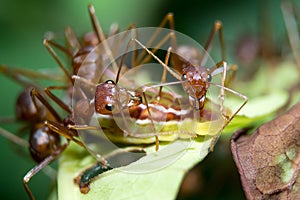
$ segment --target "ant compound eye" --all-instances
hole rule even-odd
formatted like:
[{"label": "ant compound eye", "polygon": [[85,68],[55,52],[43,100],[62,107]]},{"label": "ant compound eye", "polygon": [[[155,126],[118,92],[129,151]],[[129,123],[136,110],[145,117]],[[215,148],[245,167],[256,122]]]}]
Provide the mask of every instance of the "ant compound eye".
[{"label": "ant compound eye", "polygon": [[183,74],[181,78],[182,81],[186,81],[187,79],[187,78],[186,74]]},{"label": "ant compound eye", "polygon": [[109,111],[113,111],[114,107],[112,104],[106,104],[105,107],[105,109]]},{"label": "ant compound eye", "polygon": [[108,80],[104,83],[110,84],[114,84],[115,86],[115,82],[111,80]]},{"label": "ant compound eye", "polygon": [[212,76],[209,74],[208,73],[207,79],[210,83],[212,79]]}]

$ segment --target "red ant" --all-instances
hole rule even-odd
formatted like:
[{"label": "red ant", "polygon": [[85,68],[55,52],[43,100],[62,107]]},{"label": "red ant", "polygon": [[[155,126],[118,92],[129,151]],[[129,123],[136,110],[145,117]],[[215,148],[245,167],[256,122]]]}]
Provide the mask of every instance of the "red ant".
[{"label": "red ant", "polygon": [[[159,141],[158,136],[163,135],[179,135],[172,140],[176,140],[182,133],[192,137],[196,135],[189,132],[180,133],[182,132],[174,130],[167,132],[157,132],[156,127],[156,123],[163,124],[161,123],[172,121],[179,121],[191,117],[192,113],[191,110],[183,110],[180,104],[185,100],[178,95],[161,91],[154,88],[161,87],[161,85],[145,86],[141,91],[125,89],[118,85],[118,78],[114,81],[108,80],[102,83],[96,85],[78,76],[74,76],[78,81],[95,87],[95,96],[93,100],[96,113],[101,115],[100,117],[111,121],[103,123],[99,122],[102,130],[111,141],[124,144],[131,144],[145,145],[155,143],[157,151],[158,149]],[[89,184],[94,177],[108,170],[113,169],[109,166],[105,167],[101,162],[97,162],[96,164],[86,170],[79,176],[75,178],[75,183],[78,184],[82,193],[87,193],[89,190]],[[137,131],[132,129],[132,127],[127,127],[128,119],[134,119],[133,123],[137,126],[139,126],[137,121],[142,124],[141,128]],[[101,130],[96,127],[90,126],[83,126],[83,130],[92,129]],[[121,126],[125,126],[124,128],[114,122],[118,117],[122,119]],[[155,98],[150,101],[148,99],[150,94],[144,92],[150,91]],[[144,138],[150,138],[154,136],[156,141],[150,140],[140,140]],[[119,71],[121,71],[122,65],[119,65]],[[96,145],[100,145],[98,140]],[[78,124],[74,126],[78,128]],[[186,105],[189,103],[185,101]],[[103,116],[109,116],[109,118]]]},{"label": "red ant", "polygon": [[[19,119],[23,121],[28,121],[30,117],[32,130],[30,134],[29,144],[31,155],[39,164],[31,170],[24,176],[23,181],[26,191],[31,199],[35,199],[27,184],[32,177],[57,157],[67,146],[70,139],[82,146],[84,145],[77,139],[77,128],[73,125],[74,121],[72,112],[68,105],[61,100],[50,91],[55,90],[64,90],[69,91],[70,86],[51,86],[44,89],[44,90],[48,97],[55,101],[59,106],[69,114],[68,118],[62,119],[48,102],[48,100],[36,89],[29,89],[20,95],[21,100],[16,105],[18,112]],[[105,41],[105,37],[101,28],[95,16],[95,12],[93,7],[91,4],[89,7],[90,14],[95,32],[87,35],[84,38],[83,46],[81,46],[72,30],[68,27],[65,32],[67,40],[68,49],[60,45],[47,39],[44,40],[44,44],[50,53],[56,61],[72,85],[74,84],[72,77],[68,71],[64,66],[51,46],[53,46],[61,50],[72,58],[72,74],[77,74],[79,70],[86,72],[84,78],[94,81],[93,73],[97,68],[97,63],[90,63],[84,66],[83,62],[94,47],[101,41]],[[7,75],[19,82],[24,83],[24,82],[20,75],[28,78],[35,77],[41,78],[44,77],[48,78],[46,75],[24,70],[12,69],[12,73],[6,66],[1,66],[1,70]],[[90,117],[91,113],[85,101],[81,101],[79,100],[74,108],[77,112],[89,115]],[[63,136],[68,140],[65,144],[61,145],[59,134]],[[86,93],[80,92],[80,94],[77,98],[85,97]],[[102,160],[103,169],[107,168],[107,163]],[[105,43],[109,56],[111,56],[109,47]],[[6,135],[7,132],[1,129],[2,134]],[[101,62],[101,58],[97,57],[94,59]],[[99,54],[94,54],[97,56],[104,56]],[[112,34],[114,34],[118,31],[113,31]],[[14,137],[13,137],[16,142],[18,140]],[[87,107],[87,111],[83,109]],[[43,140],[44,144],[40,144]],[[46,116],[44,112],[48,113]]]},{"label": "red ant", "polygon": [[[148,50],[148,49],[136,39],[135,41],[140,45],[153,57],[161,63],[164,67],[167,70],[176,77],[180,81],[177,83],[182,83],[191,100],[191,103],[195,110],[201,110],[203,111],[206,98],[206,93],[208,89],[212,76],[219,73],[223,72],[222,81],[222,85],[215,84],[221,88],[220,99],[224,98],[224,90],[237,94],[245,100],[243,104],[231,117],[227,117],[224,112],[223,101],[220,107],[223,117],[227,120],[220,130],[220,133],[226,125],[227,125],[240,109],[244,106],[247,101],[246,97],[232,90],[225,87],[227,67],[227,63],[223,61],[219,63],[211,69],[209,70],[203,67],[197,67],[186,60],[185,62],[183,70],[179,72],[173,71],[167,65],[171,51],[168,51],[168,55],[164,64],[153,53],[159,48],[159,44],[153,51]],[[105,115],[115,115],[121,113],[123,121],[125,118],[125,114],[122,110],[126,107],[129,111],[129,116],[138,119],[140,119],[144,110],[148,113],[145,118],[149,118],[154,128],[154,119],[151,114],[159,111],[151,112],[150,109],[152,102],[147,102],[147,98],[145,96],[145,89],[153,88],[154,86],[145,87],[141,93],[136,91],[130,91],[122,88],[116,84],[118,82],[122,64],[119,67],[119,69],[115,82],[110,80],[100,84],[96,85],[94,103],[96,112]],[[91,179],[100,173],[104,172],[98,163],[84,172],[84,173],[75,180],[80,185],[81,191],[84,193],[88,192],[88,186]],[[187,73],[200,75],[201,79],[205,79],[205,81],[201,80],[200,82],[195,80],[188,83],[186,80],[182,80],[179,73],[182,73],[183,78],[188,79],[184,73]],[[220,23],[216,23],[213,31],[208,43],[204,49],[208,51],[212,39],[215,32],[219,29]],[[115,129],[112,131],[122,133],[131,137],[143,137],[143,135],[131,134],[123,130],[117,131]],[[94,84],[78,76],[75,78],[92,86]],[[156,90],[157,97],[163,99],[166,95],[160,91]],[[138,105],[145,105],[143,110],[138,111],[136,110]],[[125,103],[120,101],[120,96],[127,96]],[[202,55],[200,63],[204,62],[206,58],[205,55]],[[155,86],[156,87],[162,87],[170,83],[164,83]],[[157,134],[161,134],[153,132],[156,137],[156,146],[158,146]],[[150,57],[148,56],[140,63],[145,63]],[[165,82],[165,75],[163,75],[162,82]],[[167,113],[160,113],[159,116],[162,116]],[[196,87],[196,96],[194,91],[193,91]],[[174,115],[171,119],[175,119]],[[176,59],[173,57],[173,61]],[[86,127],[87,129],[92,127]],[[123,129],[127,130],[129,129],[125,128]],[[225,55],[223,51],[223,55]],[[124,122],[125,126],[126,122]]]},{"label": "red ant", "polygon": [[[157,101],[152,102],[148,102],[145,91],[157,87],[162,88],[163,85],[149,86],[144,87],[141,91],[134,91],[119,87],[117,84],[118,83],[123,65],[124,57],[128,54],[124,54],[118,69],[115,81],[109,80],[99,84],[95,84],[91,81],[80,76],[72,76],[79,81],[77,86],[80,88],[87,85],[92,86],[89,88],[95,88],[94,94],[95,94],[94,98],[86,101],[87,102],[91,102],[95,106],[95,110],[98,114],[111,116],[114,115],[114,117],[121,116],[122,123],[125,127],[119,129],[118,126],[112,126],[110,121],[109,127],[101,126],[104,132],[107,131],[108,133],[112,132],[116,135],[121,134],[117,137],[116,142],[120,142],[120,137],[123,137],[121,141],[127,143],[126,138],[132,145],[133,137],[137,139],[138,144],[142,144],[139,138],[145,138],[155,136],[156,150],[158,150],[158,135],[163,134],[174,134],[174,131],[161,133],[157,133],[154,125],[156,121],[161,122],[172,120],[177,120],[190,117],[190,112],[185,112],[181,110],[180,105],[176,105],[177,97],[172,94],[164,93],[160,90],[156,90],[154,91]],[[89,190],[89,184],[92,178],[111,168],[108,166],[104,168],[105,164],[99,162],[88,169],[75,179],[75,182],[79,185],[81,193],[87,193]],[[150,120],[150,126],[153,132],[149,134],[140,134],[132,133],[130,128],[125,126],[127,126],[128,121],[124,121],[127,117],[136,119],[137,120]],[[150,56],[148,56],[142,60],[135,57],[132,67],[136,66],[141,63],[145,63]],[[75,125],[74,128],[83,130],[92,129],[98,129],[95,127],[86,125],[86,126]],[[161,41],[152,52],[155,52],[164,41]],[[154,42],[150,38],[149,43]],[[167,101],[171,103],[171,105],[167,105]],[[166,19],[172,15],[168,14]],[[165,19],[161,24],[165,24]],[[128,110],[128,113],[127,113],[123,110]],[[143,59],[143,56],[138,57]],[[152,37],[156,35],[157,31]],[[79,83],[85,83],[82,85]],[[88,120],[82,120],[85,122]],[[163,80],[165,75],[163,75]],[[163,102],[166,104],[161,104]]]},{"label": "red ant", "polygon": [[[236,66],[232,66],[228,68],[225,56],[225,49],[224,45],[222,23],[218,20],[214,25],[204,49],[204,53],[202,53],[189,46],[177,46],[175,32],[171,33],[166,36],[172,38],[171,46],[168,50],[168,54],[171,54],[171,68],[163,62],[152,52],[148,48],[135,38],[133,40],[144,49],[168,71],[173,76],[178,80],[181,81],[183,87],[190,99],[191,104],[195,110],[202,110],[206,99],[206,94],[210,86],[213,85],[220,88],[220,93],[219,97],[220,103],[220,110],[225,122],[212,141],[210,149],[213,150],[214,143],[222,131],[247,102],[248,98],[240,93],[226,87],[227,84],[226,79],[227,70],[231,69],[235,71]],[[206,62],[212,41],[217,31],[219,31],[219,36],[221,47],[222,61],[208,69],[204,64]],[[242,98],[243,102],[231,116],[227,116],[224,107],[225,91],[227,91]],[[222,73],[221,85],[216,83],[212,82],[212,76]],[[234,74],[228,79],[231,81]]]},{"label": "red ant", "polygon": [[[35,199],[27,184],[33,176],[46,166],[51,162],[56,159],[59,154],[61,154],[67,146],[70,140],[75,142],[82,146],[84,145],[77,139],[77,132],[63,128],[66,126],[67,120],[63,121],[54,109],[48,102],[36,89],[32,88],[31,89],[27,88],[19,96],[16,103],[16,111],[17,119],[24,122],[28,123],[28,127],[30,130],[29,143],[23,143],[23,145],[28,146],[31,156],[38,164],[33,168],[24,176],[23,181],[24,186],[28,195],[31,199]],[[21,139],[8,132],[3,129],[0,129],[1,134],[10,138],[16,143],[20,143]],[[64,136],[68,140],[62,145],[60,135]],[[56,130],[52,131],[54,127]]]},{"label": "red ant", "polygon": [[[27,70],[15,69],[11,69],[1,64],[0,70],[5,74],[25,86],[32,86],[36,88],[26,89],[19,96],[16,104],[17,116],[18,120],[29,123],[30,132],[29,143],[25,142],[21,139],[8,132],[3,129],[0,129],[1,134],[9,138],[12,138],[14,142],[23,144],[24,146],[28,146],[32,157],[38,164],[25,175],[23,179],[24,186],[30,199],[35,199],[28,185],[28,183],[32,177],[57,157],[67,146],[70,139],[83,147],[85,146],[77,139],[77,131],[74,129],[69,129],[68,126],[74,124],[71,108],[62,101],[51,92],[51,90],[62,89],[66,90],[70,87],[62,86],[51,86],[45,88],[45,93],[70,115],[63,120],[49,103],[47,99],[37,90],[35,85],[27,82],[25,78],[51,78],[51,76]],[[78,48],[75,55],[72,55],[69,50],[45,38],[44,43],[47,48],[59,65],[72,84],[73,84],[73,80],[49,44],[53,45],[69,55],[71,55],[73,59],[73,73],[77,73],[79,64],[85,57],[84,53],[86,49],[90,48],[98,43],[94,36],[84,38],[84,47],[78,46],[77,40],[70,28],[66,28],[67,41],[69,46]],[[93,7],[89,5],[90,12],[94,26],[97,26],[94,18]],[[68,140],[62,145],[60,135],[65,137]],[[98,31],[98,36],[100,35]]]}]

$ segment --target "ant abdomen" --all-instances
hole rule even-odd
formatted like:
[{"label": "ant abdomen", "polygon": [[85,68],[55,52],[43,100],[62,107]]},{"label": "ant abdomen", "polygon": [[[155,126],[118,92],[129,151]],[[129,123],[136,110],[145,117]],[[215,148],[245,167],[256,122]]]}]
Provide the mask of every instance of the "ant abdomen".
[{"label": "ant abdomen", "polygon": [[30,94],[31,89],[29,88],[27,88],[19,94],[19,95],[16,102],[16,113],[17,119],[21,120],[22,121],[27,121],[31,123],[38,122],[42,120],[46,117],[46,110],[38,100],[36,103],[36,105],[33,101]]},{"label": "ant abdomen", "polygon": [[42,124],[41,123],[39,127],[34,127],[31,131],[29,142],[30,143],[29,147],[30,153],[32,157],[35,161],[39,163],[41,162],[55,152],[59,148],[61,144],[60,141],[61,141],[59,135],[55,132],[51,131],[48,127]]}]

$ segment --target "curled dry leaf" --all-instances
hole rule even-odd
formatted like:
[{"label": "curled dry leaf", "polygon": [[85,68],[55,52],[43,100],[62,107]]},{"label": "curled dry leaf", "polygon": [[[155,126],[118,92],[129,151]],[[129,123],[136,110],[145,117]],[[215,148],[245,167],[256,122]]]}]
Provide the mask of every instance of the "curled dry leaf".
[{"label": "curled dry leaf", "polygon": [[248,199],[300,199],[300,178],[299,174],[300,160],[300,103],[298,103],[286,113],[271,121],[261,126],[251,135],[245,135],[246,131],[239,131],[234,134],[231,139],[231,148],[236,165],[238,169],[245,194]]}]

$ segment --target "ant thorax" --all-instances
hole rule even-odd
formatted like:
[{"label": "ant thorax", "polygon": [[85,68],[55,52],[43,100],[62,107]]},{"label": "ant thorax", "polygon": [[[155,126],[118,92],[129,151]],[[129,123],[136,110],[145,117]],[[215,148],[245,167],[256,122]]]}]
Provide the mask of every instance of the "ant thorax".
[{"label": "ant thorax", "polygon": [[182,79],[183,83],[182,84],[184,89],[187,93],[189,96],[192,105],[197,109],[201,109],[203,106],[205,99],[206,93],[209,87],[211,79],[211,75],[209,74],[208,69],[202,66],[200,67],[196,67],[191,65],[184,68],[183,71]]}]

